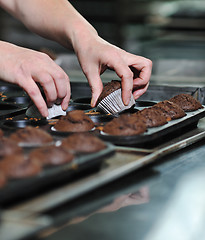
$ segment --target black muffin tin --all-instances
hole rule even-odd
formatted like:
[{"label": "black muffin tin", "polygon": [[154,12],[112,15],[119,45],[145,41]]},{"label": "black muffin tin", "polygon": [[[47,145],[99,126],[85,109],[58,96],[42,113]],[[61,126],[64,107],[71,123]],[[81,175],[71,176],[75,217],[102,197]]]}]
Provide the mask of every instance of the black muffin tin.
[{"label": "black muffin tin", "polygon": [[106,148],[96,153],[82,154],[77,155],[72,162],[68,163],[58,166],[53,166],[45,167],[42,172],[36,175],[36,176],[13,180],[8,180],[4,187],[0,189],[0,205],[2,206],[14,203],[16,204],[16,201],[24,200],[27,198],[34,196],[44,190],[44,192],[50,188],[58,185],[59,184],[70,182],[75,180],[88,174],[98,170],[102,163],[105,158],[111,156],[114,152],[114,148],[112,144],[106,143]]},{"label": "black muffin tin", "polygon": [[16,115],[24,113],[26,110],[31,101],[29,96],[19,87],[17,85],[9,84],[3,82],[0,86],[0,94],[1,92],[0,99],[0,118],[3,119],[10,117],[12,117]]},{"label": "black muffin tin", "polygon": [[44,126],[48,124],[48,121],[45,119],[33,120],[35,119],[28,119],[16,120],[15,118],[13,119],[8,119],[2,122],[1,127],[5,130],[11,130],[9,131],[15,130],[19,128],[24,128],[28,126],[38,127],[40,126]]},{"label": "black muffin tin", "polygon": [[141,134],[137,135],[129,136],[116,136],[107,134],[102,131],[99,132],[99,137],[105,141],[112,142],[113,144],[120,145],[129,146],[133,145],[143,147],[147,147],[151,146],[156,145],[162,141],[160,140],[166,141],[166,136],[170,135],[168,134],[173,134],[173,137],[177,135],[181,134],[181,131],[188,131],[192,128],[197,126],[198,122],[201,118],[205,117],[205,108],[201,109],[191,112],[187,112],[185,116],[181,118],[173,120],[170,121],[162,126],[150,128],[145,132]]}]

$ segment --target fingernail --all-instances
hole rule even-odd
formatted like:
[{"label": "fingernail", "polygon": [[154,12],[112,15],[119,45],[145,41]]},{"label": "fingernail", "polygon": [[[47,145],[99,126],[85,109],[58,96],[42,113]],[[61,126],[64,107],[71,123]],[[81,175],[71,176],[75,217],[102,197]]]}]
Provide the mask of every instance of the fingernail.
[{"label": "fingernail", "polygon": [[127,98],[125,102],[126,107],[129,103],[130,101],[130,98]]},{"label": "fingernail", "polygon": [[48,111],[44,111],[42,114],[42,116],[46,118],[48,115]]},{"label": "fingernail", "polygon": [[66,111],[68,107],[68,103],[63,103],[61,106],[64,111]]},{"label": "fingernail", "polygon": [[91,102],[91,107],[94,107],[95,105],[95,101],[92,97]]}]

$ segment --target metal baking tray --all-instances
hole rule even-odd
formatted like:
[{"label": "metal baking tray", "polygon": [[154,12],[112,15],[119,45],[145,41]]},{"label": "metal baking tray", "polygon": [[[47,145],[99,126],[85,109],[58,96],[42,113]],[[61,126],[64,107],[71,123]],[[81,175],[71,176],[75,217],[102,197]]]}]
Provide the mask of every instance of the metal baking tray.
[{"label": "metal baking tray", "polygon": [[16,203],[17,200],[21,200],[30,197],[35,196],[35,194],[40,194],[40,192],[48,190],[60,184],[71,182],[88,174],[93,172],[98,171],[104,159],[114,154],[115,150],[114,146],[110,143],[106,143],[106,148],[96,153],[86,154],[76,156],[71,163],[65,164],[58,166],[50,166],[43,169],[41,173],[35,176],[31,177],[13,180],[9,180],[1,190],[0,188],[0,205]]},{"label": "metal baking tray", "polygon": [[190,130],[190,127],[196,127],[198,122],[201,118],[205,117],[205,105],[204,108],[191,112],[186,112],[186,116],[183,117],[179,119],[173,120],[170,121],[162,126],[158,127],[148,128],[148,129],[145,133],[137,135],[129,136],[116,136],[107,134],[102,131],[99,132],[99,137],[105,141],[112,142],[113,144],[120,145],[128,146],[131,145],[140,145],[140,146],[145,144],[152,143],[150,144],[156,143],[162,138],[167,136],[167,135],[171,133],[175,133],[180,134],[180,130]]},{"label": "metal baking tray", "polygon": [[17,85],[9,84],[3,83],[5,84],[0,85],[0,119],[8,117],[6,118],[12,117],[16,115],[21,114],[25,112],[30,102],[31,101],[29,96],[19,87]]}]

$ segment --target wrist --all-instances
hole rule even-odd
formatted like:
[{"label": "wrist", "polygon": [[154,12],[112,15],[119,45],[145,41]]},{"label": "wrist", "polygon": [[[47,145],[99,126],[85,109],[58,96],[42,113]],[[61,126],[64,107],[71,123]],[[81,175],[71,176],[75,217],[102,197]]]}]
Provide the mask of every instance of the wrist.
[{"label": "wrist", "polygon": [[95,38],[98,37],[98,34],[94,27],[88,23],[85,19],[78,19],[78,20],[73,22],[72,25],[72,27],[68,29],[67,38],[68,38],[73,49],[76,54],[80,51],[80,49],[90,44],[90,41]]}]

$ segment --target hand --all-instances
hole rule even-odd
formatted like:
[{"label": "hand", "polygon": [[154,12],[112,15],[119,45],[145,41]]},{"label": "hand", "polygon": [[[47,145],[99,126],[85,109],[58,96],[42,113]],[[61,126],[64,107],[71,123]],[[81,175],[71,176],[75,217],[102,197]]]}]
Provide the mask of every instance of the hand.
[{"label": "hand", "polygon": [[103,85],[100,76],[107,68],[113,69],[120,78],[122,83],[122,98],[125,105],[129,103],[132,92],[135,99],[139,98],[148,88],[150,76],[151,76],[152,64],[151,60],[127,52],[105,41],[96,35],[95,38],[91,37],[86,40],[84,37],[83,44],[78,44],[76,53],[78,57],[81,66],[84,73],[87,78],[92,90],[92,98],[91,103],[92,107],[94,107],[101,92],[103,88]]},{"label": "hand", "polygon": [[[59,100],[64,111],[68,107],[68,103],[70,98],[70,85],[68,76],[65,73],[48,55],[35,51],[20,47],[4,42],[0,42],[0,50],[1,56],[5,56],[0,59],[0,78],[9,82],[17,84],[25,90],[39,110],[42,116],[46,117],[48,113],[47,105],[50,105]],[[38,84],[42,86],[45,93],[47,104],[41,94]]]}]

